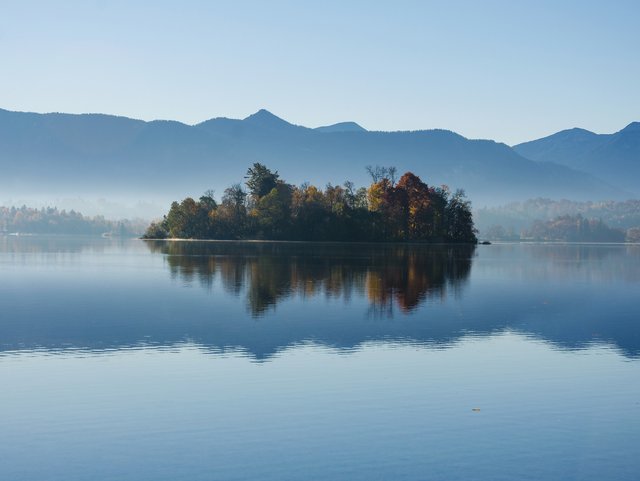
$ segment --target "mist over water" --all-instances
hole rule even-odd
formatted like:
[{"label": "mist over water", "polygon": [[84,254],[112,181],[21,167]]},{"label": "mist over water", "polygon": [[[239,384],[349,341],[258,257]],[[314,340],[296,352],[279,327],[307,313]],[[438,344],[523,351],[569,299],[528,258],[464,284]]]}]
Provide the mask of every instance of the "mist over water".
[{"label": "mist over water", "polygon": [[[169,195],[158,197],[146,196],[146,201],[142,202],[136,198],[129,197],[125,194],[118,195],[105,189],[105,195],[88,193],[71,197],[66,192],[56,193],[26,194],[22,192],[13,192],[4,190],[0,199],[0,206],[9,206],[20,207],[24,205],[33,208],[39,208],[55,207],[61,210],[69,211],[73,210],[89,217],[100,216],[113,220],[126,219],[143,219],[147,221],[154,219],[161,219],[166,212],[166,208],[174,199]],[[183,195],[182,191],[177,195]]]}]

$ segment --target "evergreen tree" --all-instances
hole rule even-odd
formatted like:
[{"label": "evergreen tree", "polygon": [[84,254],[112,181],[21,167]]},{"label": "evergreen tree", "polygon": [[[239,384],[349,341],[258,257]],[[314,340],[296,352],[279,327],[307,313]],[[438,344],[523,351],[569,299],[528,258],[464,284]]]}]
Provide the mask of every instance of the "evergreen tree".
[{"label": "evergreen tree", "polygon": [[247,178],[246,184],[252,197],[252,200],[256,202],[261,198],[269,194],[276,186],[280,175],[276,172],[272,172],[264,165],[259,163],[255,163],[247,171],[246,180]]}]

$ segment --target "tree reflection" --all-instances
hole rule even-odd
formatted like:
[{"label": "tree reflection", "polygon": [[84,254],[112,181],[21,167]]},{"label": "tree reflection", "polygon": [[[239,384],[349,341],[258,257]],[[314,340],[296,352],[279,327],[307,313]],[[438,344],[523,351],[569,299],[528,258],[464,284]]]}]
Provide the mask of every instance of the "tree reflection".
[{"label": "tree reflection", "polygon": [[444,298],[450,290],[455,291],[469,276],[475,246],[433,246],[412,244],[402,245],[337,244],[246,242],[186,242],[146,241],[151,251],[165,254],[171,275],[189,283],[196,279],[202,286],[211,287],[215,279],[219,278],[225,290],[236,295],[246,294],[249,309],[254,316],[259,316],[282,300],[294,296],[305,297],[323,296],[349,300],[354,292],[365,295],[371,304],[371,313],[378,315],[392,312],[395,305],[403,312],[411,312],[429,298]]},{"label": "tree reflection", "polygon": [[[612,346],[629,359],[640,359],[637,294],[640,268],[639,246],[499,245],[474,248],[459,246],[202,242],[154,242],[81,239],[0,238],[0,251],[5,272],[0,297],[0,357],[3,352],[43,349],[53,352],[68,349],[123,349],[136,346],[175,346],[188,341],[216,353],[236,348],[256,359],[266,359],[286,348],[309,341],[349,351],[368,342],[411,342],[428,348],[450,346],[469,336],[482,337],[513,332],[548,342],[553,348],[577,350],[599,345]],[[271,322],[252,322],[286,300],[286,305]],[[139,255],[150,250],[159,255]],[[171,274],[177,282],[166,282]],[[379,319],[390,314],[396,319]]]}]

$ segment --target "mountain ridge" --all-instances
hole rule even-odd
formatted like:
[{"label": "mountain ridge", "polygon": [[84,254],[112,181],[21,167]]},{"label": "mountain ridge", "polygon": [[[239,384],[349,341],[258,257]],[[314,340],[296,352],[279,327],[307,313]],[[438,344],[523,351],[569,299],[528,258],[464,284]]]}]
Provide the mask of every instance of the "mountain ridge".
[{"label": "mountain ridge", "polygon": [[640,175],[640,122],[633,121],[619,131],[609,134],[597,134],[584,129],[571,129],[563,131],[538,139],[513,146],[514,150],[523,156],[539,162],[552,162],[583,171],[602,179],[606,182],[631,190],[636,195],[640,194],[637,182]]},{"label": "mountain ridge", "polygon": [[329,125],[317,127],[314,130],[322,132],[367,132],[367,129],[364,128],[357,123],[352,121],[346,121]]},{"label": "mountain ridge", "polygon": [[588,174],[562,165],[528,159],[506,144],[484,139],[470,139],[449,130],[438,129],[411,131],[381,132],[363,130],[345,131],[343,123],[333,124],[334,131],[325,131],[292,124],[263,109],[243,119],[214,118],[192,125],[170,120],[146,121],[102,114],[43,114],[0,111],[0,189],[7,193],[18,192],[22,198],[35,193],[46,195],[74,192],[110,197],[117,194],[133,196],[137,199],[160,198],[162,202],[188,195],[198,196],[210,187],[221,193],[228,185],[242,180],[248,166],[255,162],[261,162],[280,172],[285,180],[297,184],[308,181],[320,186],[350,180],[359,185],[367,185],[369,180],[365,169],[367,165],[395,165],[399,172],[412,171],[431,185],[447,184],[452,188],[464,188],[476,204],[494,204],[533,197],[572,198],[577,200],[618,199],[626,194]]}]

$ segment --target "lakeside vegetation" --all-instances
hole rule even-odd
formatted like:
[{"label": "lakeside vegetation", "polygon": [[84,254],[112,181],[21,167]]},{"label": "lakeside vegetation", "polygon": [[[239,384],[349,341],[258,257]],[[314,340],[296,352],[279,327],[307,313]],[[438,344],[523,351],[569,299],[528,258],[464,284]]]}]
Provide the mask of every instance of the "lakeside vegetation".
[{"label": "lakeside vegetation", "polygon": [[132,237],[139,236],[144,230],[144,225],[139,221],[122,220],[118,221],[108,220],[101,216],[90,217],[73,210],[60,210],[54,207],[33,208],[24,206],[18,207],[0,207],[0,234],[20,233],[31,234],[80,235],[100,235],[107,234],[115,236]]},{"label": "lakeside vegetation", "polygon": [[255,163],[246,171],[246,192],[241,184],[235,184],[225,190],[220,203],[215,200],[212,192],[207,192],[197,200],[189,197],[179,202],[173,202],[168,213],[161,222],[151,224],[143,237],[149,239],[177,238],[234,240],[248,239],[319,241],[416,241],[470,243],[477,241],[469,202],[461,189],[452,194],[446,186],[435,187],[429,186],[413,173],[407,172],[396,181],[396,168],[366,167],[373,181],[369,187],[356,189],[353,183],[347,181],[341,186],[327,185],[323,190],[307,183],[297,186],[286,183],[279,175],[260,163]]},{"label": "lakeside vegetation", "polygon": [[502,206],[475,210],[474,217],[482,238],[493,240],[568,240],[575,241],[640,242],[640,200],[588,202],[579,202],[567,200],[555,200],[539,198],[521,202],[515,202]]},{"label": "lakeside vegetation", "polygon": [[579,214],[575,216],[560,216],[549,221],[538,221],[534,222],[531,228],[522,232],[522,238],[537,241],[593,242],[625,242],[626,235],[624,231],[608,227],[602,220],[596,219],[586,219]]}]

